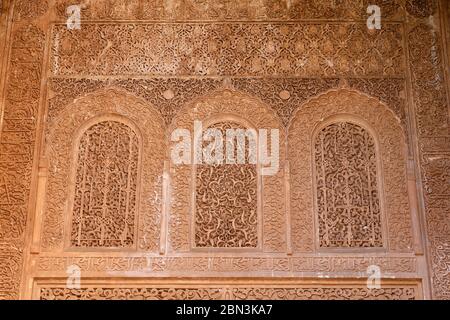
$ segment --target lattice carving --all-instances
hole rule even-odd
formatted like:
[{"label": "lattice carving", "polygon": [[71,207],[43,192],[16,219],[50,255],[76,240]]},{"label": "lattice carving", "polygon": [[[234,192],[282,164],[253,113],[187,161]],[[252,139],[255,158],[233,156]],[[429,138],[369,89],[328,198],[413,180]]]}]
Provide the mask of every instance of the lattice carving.
[{"label": "lattice carving", "polygon": [[319,243],[320,247],[383,247],[381,220],[381,210],[379,197],[377,169],[377,158],[374,139],[369,132],[357,124],[346,122],[332,123],[321,130],[316,137],[314,147],[316,204],[318,219]]},{"label": "lattice carving", "polygon": [[75,247],[131,247],[135,242],[135,233],[138,192],[137,188],[140,144],[139,138],[134,130],[125,124],[115,121],[103,121],[92,126],[83,133],[78,148],[73,209],[71,231],[71,245]]},{"label": "lattice carving", "polygon": [[374,33],[368,32],[366,24],[321,24],[299,23],[290,24],[268,23],[214,24],[210,23],[196,24],[99,24],[83,23],[81,30],[70,30],[64,25],[55,25],[53,29],[51,59],[52,75],[76,76],[107,75],[184,76],[188,75],[203,76],[223,75],[228,76],[255,76],[350,77],[355,76],[402,77],[405,65],[400,24],[384,23],[382,29]]},{"label": "lattice carving", "polygon": [[[245,151],[245,164],[202,164],[196,166],[195,240],[195,247],[216,247],[252,248],[257,247],[258,243],[257,176],[257,166],[249,162],[249,141],[245,145],[241,145],[235,141],[235,145],[225,143],[230,150],[233,146],[235,156],[240,148]],[[245,127],[236,122],[228,121],[215,124],[206,129],[213,128],[221,132],[222,137],[226,137],[227,130],[246,129]],[[209,143],[204,141],[203,147],[207,147]],[[223,150],[224,157],[228,154]]]},{"label": "lattice carving", "polygon": [[[49,125],[49,130],[47,136],[47,153],[49,161],[49,172],[45,214],[43,224],[42,244],[45,250],[53,250],[62,249],[64,224],[69,217],[69,209],[63,205],[70,197],[67,183],[70,179],[70,165],[72,158],[72,145],[78,127],[95,118],[99,120],[109,121],[108,115],[124,118],[135,124],[142,136],[142,142],[141,177],[137,183],[141,184],[140,191],[147,196],[140,198],[138,205],[139,209],[138,218],[138,249],[151,251],[157,249],[159,244],[161,213],[161,204],[163,161],[165,152],[164,129],[163,121],[158,112],[151,106],[137,98],[123,91],[111,88],[95,92],[77,100],[73,104],[69,105],[58,114]],[[127,246],[131,244],[130,234],[126,241]],[[135,141],[127,145],[136,149]],[[116,163],[117,167],[127,165]],[[129,213],[133,210],[130,206]],[[127,221],[130,227],[131,221]],[[114,206],[119,204],[110,204]]]},{"label": "lattice carving", "polygon": [[314,251],[313,215],[312,182],[312,141],[311,132],[327,118],[342,114],[353,115],[362,119],[372,127],[375,132],[379,134],[380,152],[384,177],[385,203],[388,225],[388,235],[389,249],[396,251],[410,251],[412,247],[412,238],[411,219],[409,211],[408,194],[406,181],[406,153],[405,138],[398,119],[393,113],[377,100],[349,90],[331,91],[314,99],[300,107],[290,125],[288,138],[289,150],[289,160],[291,164],[291,207],[293,244],[296,251]]}]

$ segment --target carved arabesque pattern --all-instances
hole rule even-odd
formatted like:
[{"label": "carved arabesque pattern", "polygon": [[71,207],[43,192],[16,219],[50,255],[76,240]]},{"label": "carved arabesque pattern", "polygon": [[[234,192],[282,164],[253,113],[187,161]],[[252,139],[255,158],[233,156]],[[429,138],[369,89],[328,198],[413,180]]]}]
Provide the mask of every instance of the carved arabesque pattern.
[{"label": "carved arabesque pattern", "polygon": [[357,124],[346,122],[338,122],[329,125],[320,130],[315,140],[314,158],[315,170],[316,205],[318,218],[319,240],[319,247],[383,247],[382,237],[381,212],[377,179],[377,156],[375,148],[375,141],[369,132]]},{"label": "carved arabesque pattern", "polygon": [[213,76],[217,75],[232,76],[268,76],[337,77],[368,76],[401,77],[405,68],[401,24],[385,23],[382,29],[375,32],[368,32],[366,24],[330,24],[294,23],[290,24],[270,23],[242,23],[216,24],[212,23],[176,24],[101,24],[83,23],[81,30],[70,30],[64,25],[53,26],[51,58],[51,70],[53,75],[66,76],[118,75],[173,76]]},{"label": "carved arabesque pattern", "polygon": [[406,6],[405,6],[408,13],[416,17],[420,18],[424,18],[430,16],[434,14],[436,9],[436,5],[435,0],[406,0]]},{"label": "carved arabesque pattern", "polygon": [[[192,136],[194,120],[204,121],[226,114],[234,115],[252,124],[253,128],[279,129],[280,135],[280,168],[277,175],[261,177],[264,187],[262,194],[263,199],[267,193],[267,201],[263,200],[262,207],[263,234],[266,235],[262,241],[263,250],[271,252],[281,252],[285,250],[286,243],[285,206],[284,196],[283,167],[285,156],[284,144],[285,138],[284,130],[280,121],[272,110],[259,101],[240,92],[228,90],[221,90],[195,100],[181,109],[171,125],[171,129],[182,128],[190,130]],[[172,190],[171,199],[171,212],[169,223],[169,242],[172,251],[188,251],[190,247],[190,237],[189,230],[190,222],[191,190],[192,183],[191,166],[185,165],[174,165],[171,169],[171,186]]]},{"label": "carved arabesque pattern", "polygon": [[138,191],[137,186],[138,182],[139,144],[139,138],[132,128],[125,124],[115,121],[104,121],[93,125],[84,132],[79,143],[77,156],[75,185],[71,232],[71,245],[75,247],[132,247],[135,242],[135,232]]},{"label": "carved arabesque pattern", "polygon": [[399,121],[392,112],[377,100],[353,91],[342,89],[327,93],[313,99],[299,108],[290,125],[288,137],[289,157],[291,172],[291,206],[293,247],[297,251],[304,251],[309,252],[314,250],[313,212],[312,181],[312,138],[311,134],[316,126],[320,125],[321,121],[333,116],[349,114],[362,119],[379,135],[380,152],[379,156],[382,163],[384,182],[384,206],[387,218],[388,232],[388,248],[393,251],[412,251],[412,229],[408,198],[406,170],[406,152],[405,139]]},{"label": "carved arabesque pattern", "polygon": [[14,0],[14,20],[16,21],[28,19],[32,20],[38,18],[47,12],[48,8],[48,0]]},{"label": "carved arabesque pattern", "polygon": [[[10,47],[2,42],[1,52],[6,53],[10,49],[8,61],[1,69],[8,70],[5,84],[3,99],[0,103],[0,123],[1,127],[0,138],[0,299],[17,299],[20,294],[20,287],[23,265],[23,250],[25,246],[30,194],[32,182],[34,154],[38,108],[41,91],[40,86],[42,71],[42,63],[44,54],[45,34],[39,27],[30,23],[26,23],[19,25],[15,25],[11,32]],[[7,25],[2,20],[2,27]]]},{"label": "carved arabesque pattern", "polygon": [[[226,164],[226,160],[223,164],[200,164],[196,166],[195,195],[196,199],[195,208],[195,246],[221,248],[231,247],[238,248],[254,248],[258,246],[257,174],[256,164],[249,163],[249,142],[247,138],[245,144],[241,146],[236,138],[234,144],[224,141],[223,144],[227,151],[222,151],[225,158],[229,150],[233,150],[236,157],[238,148],[245,151],[245,164]],[[232,121],[217,122],[205,129],[215,129],[220,131],[225,140],[226,138],[227,130],[246,129],[243,125]],[[203,141],[203,148],[207,147],[210,142]]]},{"label": "carved arabesque pattern", "polygon": [[421,174],[422,178],[427,230],[430,251],[431,269],[431,275],[433,287],[433,297],[440,299],[450,299],[450,247],[448,239],[450,238],[450,186],[450,131],[449,104],[446,94],[445,74],[443,65],[444,61],[440,39],[436,29],[427,24],[420,24],[408,31],[409,56],[417,130],[419,145]]},{"label": "carved arabesque pattern", "polygon": [[139,287],[110,288],[106,287],[87,287],[79,289],[72,289],[52,287],[42,287],[39,292],[41,300],[155,300],[248,300],[360,300],[414,300],[418,298],[418,290],[416,286],[388,286],[378,289],[370,289],[361,286],[345,287],[332,286],[316,287],[297,287],[293,286],[257,287],[247,286],[222,288],[213,286],[209,287],[193,288],[178,286],[174,288],[154,287],[145,288]]},{"label": "carved arabesque pattern", "polygon": [[[332,1],[298,0],[283,1],[279,0],[246,0],[234,1],[212,0],[205,1],[187,0],[174,0],[170,1],[158,0],[97,0],[88,2],[83,8],[83,16],[89,20],[182,20],[186,21],[211,20],[215,21],[234,20],[263,20],[281,19],[286,20],[311,19],[367,19],[367,8],[368,4],[376,4],[380,6],[384,19],[398,19],[403,17],[404,0],[348,0]],[[79,4],[78,0],[57,0],[56,7],[58,18],[62,19],[66,17],[66,7],[72,4]]]},{"label": "carved arabesque pattern", "polygon": [[[73,78],[50,78],[49,83],[54,96],[49,100],[49,109],[48,116],[51,120],[57,113],[76,98],[93,92],[111,85],[122,88],[144,99],[157,108],[168,126],[173,118],[183,105],[197,98],[223,87],[224,81],[216,78],[161,78],[139,79],[111,79]],[[341,79],[337,78],[314,79],[304,78],[233,78],[229,79],[233,88],[259,98],[274,110],[282,120],[284,125],[288,124],[297,107],[312,98],[331,89],[338,87]],[[383,78],[379,79],[373,78],[350,78],[345,80],[350,87],[378,98],[387,105],[401,120],[406,129],[406,116],[404,106],[405,102],[403,97],[405,80],[401,78]],[[163,94],[168,90],[172,90],[174,94],[173,98],[167,100]],[[284,91],[288,91],[290,96],[286,99],[282,99],[279,94]]]},{"label": "carved arabesque pattern", "polygon": [[49,130],[47,134],[47,151],[49,162],[49,172],[46,205],[43,223],[42,243],[44,250],[62,250],[63,240],[64,221],[68,219],[68,209],[64,204],[69,197],[67,183],[70,179],[70,166],[72,154],[72,143],[76,133],[76,129],[97,116],[109,120],[108,115],[119,116],[123,117],[134,123],[141,132],[142,138],[142,155],[141,166],[140,191],[147,196],[140,198],[138,220],[138,249],[152,251],[156,250],[159,244],[161,211],[162,176],[165,151],[165,144],[163,120],[155,109],[134,96],[117,89],[110,88],[96,92],[79,99],[61,111],[49,125]]}]

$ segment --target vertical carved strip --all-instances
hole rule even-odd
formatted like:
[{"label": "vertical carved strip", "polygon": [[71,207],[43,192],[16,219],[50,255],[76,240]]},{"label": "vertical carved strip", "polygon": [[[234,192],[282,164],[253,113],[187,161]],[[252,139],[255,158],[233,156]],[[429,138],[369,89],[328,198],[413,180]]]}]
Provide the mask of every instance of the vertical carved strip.
[{"label": "vertical carved strip", "polygon": [[115,121],[104,121],[93,125],[84,132],[78,146],[78,157],[76,165],[76,173],[71,234],[71,247],[132,247],[135,243],[135,230],[136,225],[138,170],[140,147],[139,138],[132,128],[125,124]]}]

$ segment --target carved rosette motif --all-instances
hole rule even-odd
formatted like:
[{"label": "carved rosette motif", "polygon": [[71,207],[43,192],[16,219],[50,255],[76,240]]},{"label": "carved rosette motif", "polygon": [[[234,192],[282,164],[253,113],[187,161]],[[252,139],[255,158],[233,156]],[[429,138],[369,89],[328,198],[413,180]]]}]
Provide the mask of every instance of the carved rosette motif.
[{"label": "carved rosette motif", "polygon": [[316,201],[319,237],[319,247],[383,247],[382,234],[381,209],[379,197],[377,166],[377,156],[375,148],[375,141],[369,132],[357,124],[346,122],[335,122],[320,130],[314,141],[314,158],[315,168],[314,177],[316,192]]},{"label": "carved rosette motif", "polygon": [[384,192],[384,205],[388,227],[388,249],[394,251],[412,251],[412,234],[411,217],[409,211],[406,171],[406,152],[405,137],[397,117],[386,107],[377,100],[366,96],[357,92],[343,89],[329,92],[311,100],[299,108],[290,125],[288,137],[288,150],[291,172],[291,206],[293,246],[296,251],[313,251],[315,247],[314,235],[318,232],[313,229],[314,223],[314,214],[312,164],[313,163],[312,154],[312,133],[315,127],[331,117],[340,115],[344,118],[348,115],[362,119],[379,135],[380,152],[379,156],[382,160]]},{"label": "carved rosette motif", "polygon": [[141,179],[137,182],[144,197],[140,197],[138,220],[138,248],[143,250],[156,251],[159,244],[161,212],[162,175],[165,150],[164,125],[162,119],[156,110],[151,106],[137,98],[123,91],[115,89],[106,89],[86,96],[67,106],[49,125],[49,130],[47,136],[48,146],[49,172],[45,214],[43,224],[42,244],[45,250],[59,250],[63,249],[64,226],[70,216],[68,209],[64,204],[70,196],[66,181],[70,181],[70,165],[74,156],[72,149],[77,128],[94,118],[108,119],[118,116],[133,122],[142,134],[142,152]]},{"label": "carved rosette motif", "polygon": [[[283,185],[283,165],[285,157],[284,144],[284,130],[280,121],[273,111],[258,100],[237,91],[221,90],[193,101],[180,110],[171,125],[171,129],[180,128],[190,130],[192,136],[194,120],[205,121],[226,114],[238,117],[252,124],[253,128],[269,129],[278,129],[280,133],[280,169],[277,175],[264,177],[262,179],[263,188],[262,193],[262,227],[264,236],[262,242],[264,250],[278,252],[286,249],[284,190],[279,187]],[[191,203],[190,196],[192,185],[191,166],[185,165],[172,165],[171,172],[172,181],[171,208],[171,213],[169,226],[170,244],[173,251],[188,251],[190,247],[190,240],[191,236],[189,230],[193,218],[190,214]],[[267,202],[265,197],[267,194]]]},{"label": "carved rosette motif", "polygon": [[77,161],[73,165],[76,171],[73,209],[71,222],[71,237],[70,242],[72,247],[132,247],[135,242],[135,231],[138,194],[137,186],[138,182],[140,144],[139,137],[135,131],[125,123],[110,120],[97,123],[88,128],[83,134],[77,148]]}]

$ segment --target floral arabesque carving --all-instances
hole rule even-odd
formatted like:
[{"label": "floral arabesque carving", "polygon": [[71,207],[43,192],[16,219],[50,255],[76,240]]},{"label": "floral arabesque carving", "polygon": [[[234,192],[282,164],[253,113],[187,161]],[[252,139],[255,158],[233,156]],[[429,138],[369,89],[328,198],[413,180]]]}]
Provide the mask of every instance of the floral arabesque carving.
[{"label": "floral arabesque carving", "polygon": [[[220,164],[198,164],[195,168],[195,224],[194,228],[195,238],[195,247],[230,248],[256,248],[258,244],[258,178],[258,170],[256,164],[249,163],[250,156],[249,141],[246,137],[243,146],[237,138],[234,142],[223,141],[227,151],[221,150],[224,156],[232,149],[235,156],[240,148],[244,151],[245,164],[228,164],[224,161]],[[222,137],[226,137],[228,130],[246,130],[245,126],[235,121],[223,121],[210,125],[206,130],[214,128],[220,132]],[[209,143],[204,140],[203,147],[207,147]]]},{"label": "floral arabesque carving", "polygon": [[319,247],[351,248],[358,247],[383,247],[382,232],[381,209],[379,195],[377,159],[375,140],[366,129],[355,123],[339,121],[329,124],[318,132],[314,142],[314,177],[316,193],[316,205],[319,234]]},{"label": "floral arabesque carving", "polygon": [[384,190],[382,197],[386,214],[388,243],[388,249],[394,251],[412,251],[412,229],[409,208],[406,169],[406,148],[404,134],[398,119],[390,110],[377,100],[352,90],[341,89],[331,91],[312,99],[299,108],[290,124],[288,135],[288,158],[290,162],[292,236],[294,250],[307,252],[314,251],[315,244],[314,235],[318,234],[314,227],[314,213],[312,165],[313,161],[312,156],[312,133],[315,127],[320,125],[326,119],[337,115],[358,117],[366,122],[379,136],[380,153]]},{"label": "floral arabesque carving", "polygon": [[76,155],[73,164],[75,171],[73,208],[68,208],[72,211],[70,245],[74,247],[86,247],[90,248],[107,247],[132,247],[135,242],[135,236],[138,194],[138,184],[140,164],[139,160],[141,148],[140,137],[138,133],[126,123],[120,122],[114,119],[93,124],[83,132],[75,151]]},{"label": "floral arabesque carving", "polygon": [[43,222],[42,245],[45,250],[63,250],[63,244],[64,231],[69,231],[64,227],[70,217],[69,209],[65,204],[70,195],[67,183],[70,179],[71,173],[70,163],[74,156],[72,149],[77,128],[94,118],[98,117],[108,120],[108,116],[121,116],[134,123],[142,135],[142,157],[141,178],[138,182],[141,194],[147,195],[139,198],[138,229],[138,249],[152,251],[157,250],[159,244],[161,213],[162,178],[165,149],[164,125],[161,117],[154,108],[141,100],[121,90],[110,88],[90,94],[76,100],[59,113],[49,125],[47,136],[47,148],[46,153],[49,160],[49,171],[46,204]]},{"label": "floral arabesque carving", "polygon": [[[228,90],[220,90],[195,100],[185,106],[179,111],[171,125],[171,129],[180,128],[190,130],[193,137],[194,120],[205,121],[225,114],[234,115],[244,120],[257,129],[278,129],[280,136],[280,169],[276,175],[263,177],[262,182],[264,186],[262,193],[262,228],[264,236],[262,240],[262,246],[264,250],[277,252],[285,250],[286,242],[286,224],[284,196],[283,164],[285,157],[284,142],[285,136],[283,127],[280,121],[273,111],[258,100],[240,92]],[[188,251],[191,246],[191,240],[190,227],[193,219],[190,208],[194,205],[191,201],[191,191],[193,187],[192,174],[192,165],[171,165],[171,211],[169,225],[169,240],[172,251]]]}]

